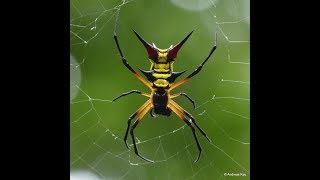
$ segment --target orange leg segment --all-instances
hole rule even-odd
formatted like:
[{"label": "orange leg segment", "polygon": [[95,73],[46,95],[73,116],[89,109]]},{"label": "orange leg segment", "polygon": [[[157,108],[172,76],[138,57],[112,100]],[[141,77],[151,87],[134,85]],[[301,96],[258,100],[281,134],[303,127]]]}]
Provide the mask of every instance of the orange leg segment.
[{"label": "orange leg segment", "polygon": [[171,99],[181,96],[182,96],[186,97],[192,104],[193,105],[193,109],[195,109],[195,101],[190,98],[186,93],[180,93],[171,95],[170,96]]},{"label": "orange leg segment", "polygon": [[144,103],[139,109],[130,116],[127,122],[128,125],[127,126],[126,132],[124,137],[124,141],[127,148],[130,149],[127,143],[127,138],[130,126],[131,126],[131,122],[133,118],[137,115],[140,115],[143,111],[144,109],[145,111],[146,107],[151,105],[151,101],[150,99]]},{"label": "orange leg segment", "polygon": [[172,100],[171,99],[169,103],[173,106],[180,112],[184,114],[186,116],[190,118],[192,122],[197,128],[206,139],[210,142],[211,142],[211,141],[204,131],[198,126],[194,118],[190,113],[185,110],[175,102]]},{"label": "orange leg segment", "polygon": [[136,143],[134,135],[134,130],[140,121],[148,111],[152,108],[152,104],[150,102],[141,112],[136,120],[130,129],[130,133],[132,137],[133,144],[134,146],[135,154],[144,160],[148,162],[149,162],[153,163],[154,161],[148,159],[139,154],[139,153]]},{"label": "orange leg segment", "polygon": [[197,162],[199,160],[201,155],[202,149],[196,135],[194,126],[193,126],[189,120],[185,118],[185,117],[175,106],[170,103],[168,104],[168,108],[169,108],[181,119],[191,128],[192,132],[196,142],[199,153],[197,159],[194,161]]}]

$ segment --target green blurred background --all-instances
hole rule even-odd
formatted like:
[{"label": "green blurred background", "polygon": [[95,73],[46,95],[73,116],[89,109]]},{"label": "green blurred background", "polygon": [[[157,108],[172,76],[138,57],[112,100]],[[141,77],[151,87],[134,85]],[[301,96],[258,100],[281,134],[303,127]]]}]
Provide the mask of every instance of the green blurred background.
[{"label": "green blurred background", "polygon": [[[250,43],[250,27],[249,0],[242,1],[230,0],[159,0],[155,1],[145,0],[136,0],[128,2],[108,0],[71,0],[70,35],[70,76],[70,105],[71,109],[70,118],[71,133],[70,138],[71,144],[70,175],[71,179],[236,179],[250,179],[250,113],[249,109],[250,103],[250,59],[249,55]],[[116,8],[121,8],[118,30],[118,37],[125,56],[132,67],[148,70],[150,65],[145,49],[132,32],[134,28],[144,39],[162,49],[166,48],[179,42],[191,31],[195,31],[180,51],[174,65],[174,71],[187,70],[185,76],[192,72],[204,59],[208,54],[213,45],[215,30],[218,34],[218,48],[199,74],[173,92],[185,92],[195,100],[198,106],[194,111],[190,102],[183,98],[177,98],[176,101],[196,118],[198,124],[208,135],[212,141],[212,145],[197,132],[203,152],[199,161],[194,163],[198,153],[191,131],[177,116],[151,118],[149,114],[144,117],[139,125],[135,130],[135,134],[139,141],[138,147],[142,155],[157,162],[151,164],[137,158],[133,151],[127,150],[122,139],[126,129],[128,117],[146,101],[146,97],[134,94],[119,100],[114,104],[109,101],[121,93],[134,89],[149,92],[149,89],[140,82],[123,66],[114,41],[113,36]],[[247,176],[235,177],[229,176],[224,173],[244,174]],[[127,140],[131,145],[131,136]]]}]

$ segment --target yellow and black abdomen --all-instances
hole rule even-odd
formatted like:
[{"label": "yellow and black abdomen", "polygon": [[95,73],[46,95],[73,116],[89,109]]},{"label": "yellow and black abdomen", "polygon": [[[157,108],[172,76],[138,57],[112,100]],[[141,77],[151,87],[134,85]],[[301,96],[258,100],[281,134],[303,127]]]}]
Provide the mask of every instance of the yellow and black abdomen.
[{"label": "yellow and black abdomen", "polygon": [[168,89],[173,82],[174,84],[175,79],[183,73],[186,71],[180,72],[172,72],[172,63],[174,62],[166,62],[164,63],[152,63],[150,71],[146,71],[139,69],[147,78],[152,84],[153,82],[153,87],[158,88],[163,88]]}]

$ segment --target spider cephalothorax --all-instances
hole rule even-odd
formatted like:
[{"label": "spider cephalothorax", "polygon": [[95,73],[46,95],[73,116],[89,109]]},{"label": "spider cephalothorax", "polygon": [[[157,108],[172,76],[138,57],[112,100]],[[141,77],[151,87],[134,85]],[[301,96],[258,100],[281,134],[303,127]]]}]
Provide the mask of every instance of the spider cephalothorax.
[{"label": "spider cephalothorax", "polygon": [[[175,84],[175,79],[186,71],[178,72],[173,72],[173,64],[178,52],[182,46],[190,36],[193,31],[186,36],[182,41],[174,46],[171,45],[168,49],[160,49],[155,46],[155,44],[151,44],[147,42],[135,31],[134,32],[146,49],[151,65],[150,70],[147,71],[139,69],[147,78],[147,81],[129,65],[121,50],[116,32],[120,10],[118,10],[114,32],[114,36],[115,42],[120,54],[123,64],[143,83],[151,90],[150,94],[136,90],[132,90],[121,95],[113,99],[114,101],[124,96],[134,93],[140,94],[149,98],[140,108],[129,117],[126,132],[124,137],[125,145],[129,148],[127,141],[129,130],[132,138],[134,148],[136,155],[148,162],[153,162],[139,154],[134,135],[134,129],[149,110],[152,117],[153,116],[152,111],[156,114],[160,115],[169,116],[171,115],[172,111],[190,127],[196,142],[199,152],[196,162],[199,160],[202,150],[196,135],[194,125],[209,142],[211,141],[206,134],[197,124],[193,116],[171,99],[181,96],[185,97],[193,104],[193,108],[195,108],[195,103],[186,93],[169,94],[173,89],[183,84],[192,77],[198,73],[199,73],[202,68],[216,49],[216,43],[217,39],[215,39],[214,47],[210,50],[209,54],[203,62],[189,75]],[[138,115],[138,117],[131,127],[131,120]]]}]

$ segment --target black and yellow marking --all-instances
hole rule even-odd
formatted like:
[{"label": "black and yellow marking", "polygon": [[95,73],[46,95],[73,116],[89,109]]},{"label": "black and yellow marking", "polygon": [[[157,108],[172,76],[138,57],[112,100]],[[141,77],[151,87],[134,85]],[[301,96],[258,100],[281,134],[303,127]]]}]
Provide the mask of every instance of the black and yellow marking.
[{"label": "black and yellow marking", "polygon": [[157,60],[154,60],[150,59],[151,65],[150,70],[148,71],[143,70],[139,69],[147,78],[152,84],[153,88],[163,88],[168,89],[173,84],[177,77],[178,77],[186,71],[180,72],[174,72],[173,69],[173,65],[174,61],[172,61],[168,60],[168,56],[167,55],[168,49],[158,49],[159,51]]}]

